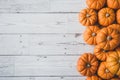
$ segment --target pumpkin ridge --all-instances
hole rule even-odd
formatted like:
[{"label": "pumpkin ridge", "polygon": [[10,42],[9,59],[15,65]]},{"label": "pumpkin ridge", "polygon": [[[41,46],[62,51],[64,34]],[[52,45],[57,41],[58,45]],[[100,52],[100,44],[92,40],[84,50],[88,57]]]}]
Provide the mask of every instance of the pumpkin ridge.
[{"label": "pumpkin ridge", "polygon": [[95,0],[93,2],[93,4],[91,4],[92,7],[95,2]]}]

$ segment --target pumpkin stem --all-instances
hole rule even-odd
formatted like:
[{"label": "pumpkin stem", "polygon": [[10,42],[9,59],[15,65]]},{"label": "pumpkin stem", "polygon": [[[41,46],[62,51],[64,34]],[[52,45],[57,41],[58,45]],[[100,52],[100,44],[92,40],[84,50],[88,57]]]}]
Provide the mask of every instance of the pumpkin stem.
[{"label": "pumpkin stem", "polygon": [[86,16],[88,19],[91,15],[90,14],[86,14]]},{"label": "pumpkin stem", "polygon": [[111,15],[108,13],[106,13],[106,17],[109,17]]},{"label": "pumpkin stem", "polygon": [[113,37],[109,36],[108,35],[107,40],[112,40],[112,38]]},{"label": "pumpkin stem", "polygon": [[87,68],[90,68],[91,66],[88,62],[86,65]]},{"label": "pumpkin stem", "polygon": [[109,73],[109,70],[107,69],[104,70],[106,71],[104,72]]},{"label": "pumpkin stem", "polygon": [[108,52],[108,51],[103,49],[103,52]]},{"label": "pumpkin stem", "polygon": [[120,59],[118,61],[120,64]]},{"label": "pumpkin stem", "polygon": [[93,38],[95,35],[96,37],[96,33],[92,33]]}]

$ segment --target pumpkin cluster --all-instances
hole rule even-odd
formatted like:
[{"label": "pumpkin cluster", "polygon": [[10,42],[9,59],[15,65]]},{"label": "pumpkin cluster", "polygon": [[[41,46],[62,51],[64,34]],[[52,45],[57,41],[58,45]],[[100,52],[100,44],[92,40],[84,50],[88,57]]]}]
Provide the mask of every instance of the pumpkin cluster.
[{"label": "pumpkin cluster", "polygon": [[120,0],[86,0],[87,8],[80,11],[79,16],[79,21],[82,25],[86,27],[86,29],[83,34],[84,41],[89,45],[94,45],[94,48],[93,53],[85,52],[87,53],[82,54],[78,60],[77,65],[77,69],[80,74],[84,76],[87,76],[86,80],[120,80]]}]

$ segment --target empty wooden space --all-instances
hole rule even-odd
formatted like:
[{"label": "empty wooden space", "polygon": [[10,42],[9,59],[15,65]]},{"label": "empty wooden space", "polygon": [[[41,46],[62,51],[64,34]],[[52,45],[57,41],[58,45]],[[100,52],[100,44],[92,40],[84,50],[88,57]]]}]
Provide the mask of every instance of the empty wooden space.
[{"label": "empty wooden space", "polygon": [[80,55],[85,52],[93,52],[93,46],[88,45],[84,42],[83,37],[83,33],[85,29],[85,27],[79,24],[78,18],[78,14],[81,9],[86,7],[85,4],[85,0],[0,0],[0,80],[85,80],[85,77],[82,76],[77,72],[76,67],[76,63]]}]

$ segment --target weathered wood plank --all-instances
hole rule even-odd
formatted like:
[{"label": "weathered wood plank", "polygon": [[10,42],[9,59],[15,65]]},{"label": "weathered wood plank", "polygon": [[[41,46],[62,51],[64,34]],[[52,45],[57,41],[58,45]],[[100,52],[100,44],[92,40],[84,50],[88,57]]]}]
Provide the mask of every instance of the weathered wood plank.
[{"label": "weathered wood plank", "polygon": [[80,12],[78,11],[86,7],[85,0],[0,0],[0,12],[10,13],[11,11],[11,13],[16,12],[14,13],[18,12],[16,13],[20,12],[18,13],[23,12],[33,12],[31,13],[36,12],[40,12],[38,13],[43,12]]},{"label": "weathered wood plank", "polygon": [[1,78],[3,76],[22,76],[20,77],[25,76],[41,76],[45,77],[45,76],[49,77],[62,76],[60,77],[69,76],[80,77],[80,74],[77,72],[76,67],[76,63],[78,59],[79,56],[0,56],[0,74]]},{"label": "weathered wood plank", "polygon": [[83,33],[83,32],[85,28],[84,26],[80,25],[79,21],[78,20],[78,14],[34,14],[36,15],[32,14],[0,14],[0,33]]},{"label": "weathered wood plank", "polygon": [[50,55],[48,56],[55,55],[77,55],[81,54],[85,52],[93,52],[93,48],[95,47],[86,44],[83,39],[83,35],[81,34],[35,34],[37,35],[33,34],[14,34],[16,35],[12,34],[14,35],[9,34],[5,35],[7,34],[1,34],[0,37],[0,55]]},{"label": "weathered wood plank", "polygon": [[85,80],[87,78],[85,77],[0,77],[0,80]]}]

